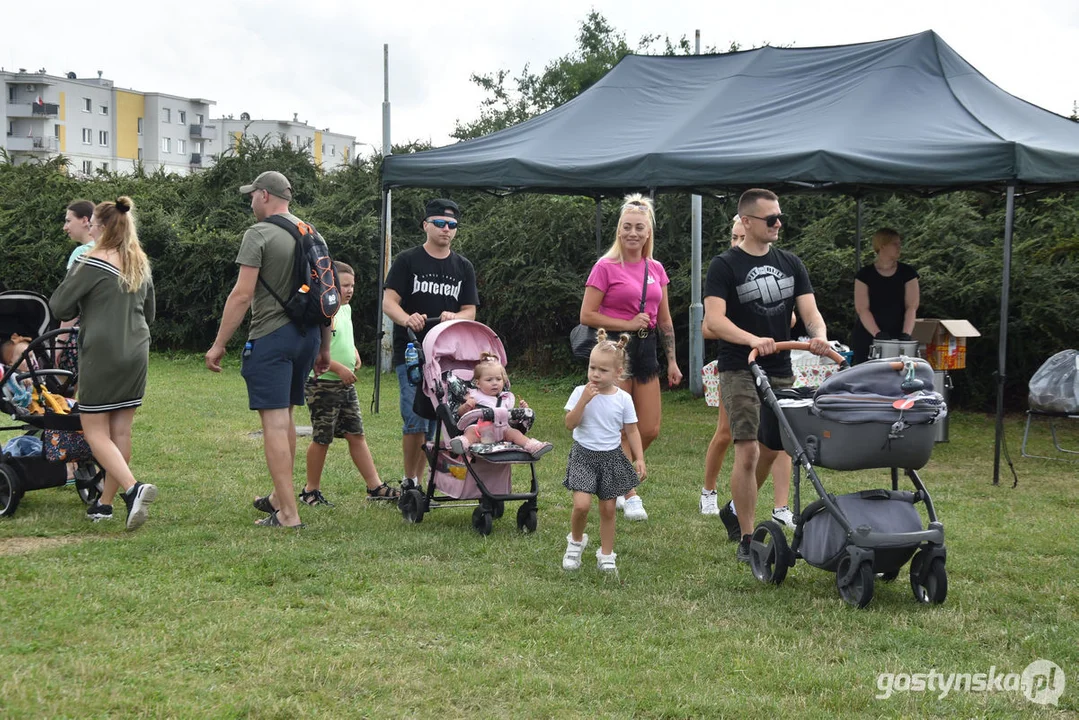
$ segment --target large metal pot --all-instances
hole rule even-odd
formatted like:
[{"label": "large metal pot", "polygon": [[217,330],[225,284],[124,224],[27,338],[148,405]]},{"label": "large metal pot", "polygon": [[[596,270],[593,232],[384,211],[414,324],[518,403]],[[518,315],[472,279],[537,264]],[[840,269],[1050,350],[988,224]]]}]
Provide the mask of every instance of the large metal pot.
[{"label": "large metal pot", "polygon": [[919,343],[915,340],[886,340],[874,339],[870,347],[869,356],[870,359],[889,358],[901,356],[916,357]]}]

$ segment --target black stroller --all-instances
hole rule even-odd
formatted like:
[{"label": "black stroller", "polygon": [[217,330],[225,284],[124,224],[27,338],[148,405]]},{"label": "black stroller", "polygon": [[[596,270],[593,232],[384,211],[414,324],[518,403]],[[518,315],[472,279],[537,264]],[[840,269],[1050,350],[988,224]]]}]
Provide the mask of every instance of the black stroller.
[{"label": "black stroller", "polygon": [[[909,575],[914,598],[923,603],[943,603],[947,595],[946,554],[943,525],[938,519],[929,493],[916,472],[928,462],[935,442],[935,424],[948,413],[941,394],[933,391],[933,370],[923,359],[902,357],[869,361],[850,369],[838,353],[829,353],[841,368],[814,391],[785,390],[773,391],[753,352],[749,361],[760,398],[777,414],[784,448],[793,459],[795,531],[789,547],[781,525],[771,519],[756,526],[750,546],[750,565],[755,576],[763,582],[780,584],[797,559],[836,574],[837,589],[844,601],[861,609],[872,600],[875,579],[895,580],[904,564],[911,560]],[[891,489],[876,489],[835,496],[826,492],[815,467],[838,470],[891,469]],[[801,508],[800,481],[803,467],[820,498]],[[914,492],[898,490],[900,469],[913,482]],[[780,342],[777,350],[808,349],[808,343]],[[915,504],[924,502],[929,522],[925,528]]]},{"label": "black stroller", "polygon": [[[19,431],[19,435],[4,443],[0,459],[0,516],[10,516],[16,511],[25,492],[74,483],[81,499],[88,505],[99,497],[103,488],[104,471],[96,464],[82,435],[79,413],[69,400],[77,382],[77,370],[56,367],[56,358],[65,351],[56,338],[69,338],[73,343],[78,328],[57,329],[46,299],[40,294],[24,291],[0,292],[0,338],[6,341],[16,335],[27,341],[27,346],[7,366],[0,364],[0,408],[16,424],[0,427],[0,431]],[[74,478],[68,480],[67,463],[74,463]]]}]

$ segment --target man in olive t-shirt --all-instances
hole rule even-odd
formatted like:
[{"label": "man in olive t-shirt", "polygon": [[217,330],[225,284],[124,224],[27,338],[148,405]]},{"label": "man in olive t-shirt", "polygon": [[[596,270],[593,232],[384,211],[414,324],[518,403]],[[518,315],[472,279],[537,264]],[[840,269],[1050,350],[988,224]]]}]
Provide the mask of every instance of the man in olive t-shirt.
[{"label": "man in olive t-shirt", "polygon": [[330,362],[330,327],[301,329],[289,320],[282,307],[265,286],[269,286],[279,297],[287,298],[292,290],[292,277],[296,240],[289,232],[263,220],[273,215],[281,215],[295,224],[300,221],[288,211],[292,193],[290,182],[280,172],[268,171],[259,175],[252,184],[241,186],[240,193],[251,195],[251,206],[257,222],[245,232],[237,258],[239,276],[226,302],[216,339],[204,358],[207,366],[212,372],[220,372],[226,344],[242,322],[249,307],[252,312],[248,340],[243,351],[242,374],[247,384],[250,408],[259,412],[263,430],[264,452],[274,487],[272,494],[255,500],[255,507],[271,514],[258,525],[296,527],[300,524],[293,482],[296,441],[292,407],[304,404],[304,384],[313,364],[316,376],[328,370]]}]

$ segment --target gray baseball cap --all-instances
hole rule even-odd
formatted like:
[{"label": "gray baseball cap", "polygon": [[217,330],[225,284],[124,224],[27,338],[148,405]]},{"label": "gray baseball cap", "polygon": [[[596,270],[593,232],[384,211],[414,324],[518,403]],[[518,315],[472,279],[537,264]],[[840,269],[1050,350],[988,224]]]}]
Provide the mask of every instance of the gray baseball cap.
[{"label": "gray baseball cap", "polygon": [[241,186],[238,191],[242,194],[249,194],[256,190],[265,190],[271,194],[285,200],[291,201],[292,197],[292,191],[290,182],[282,173],[275,171],[267,171],[262,173],[250,184]]}]

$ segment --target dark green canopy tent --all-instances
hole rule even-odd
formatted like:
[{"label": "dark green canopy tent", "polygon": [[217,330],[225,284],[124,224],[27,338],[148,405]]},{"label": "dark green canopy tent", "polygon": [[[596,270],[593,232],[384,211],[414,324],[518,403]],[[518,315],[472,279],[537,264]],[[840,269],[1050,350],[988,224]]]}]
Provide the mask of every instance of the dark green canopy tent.
[{"label": "dark green canopy tent", "polygon": [[698,192],[731,191],[757,185],[781,192],[813,190],[858,194],[873,189],[906,190],[929,195],[963,188],[1007,192],[999,351],[998,412],[995,482],[999,476],[1011,239],[1015,192],[1079,187],[1079,124],[1005,93],[977,71],[931,30],[919,34],[883,41],[823,48],[766,48],[725,54],[670,57],[628,55],[597,83],[572,101],[506,130],[447,147],[384,159],[382,181],[384,192],[396,187],[473,188],[507,192],[544,192],[604,197],[634,190]]}]

